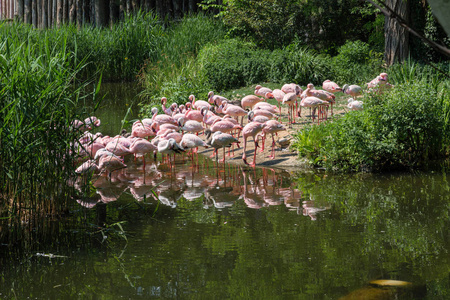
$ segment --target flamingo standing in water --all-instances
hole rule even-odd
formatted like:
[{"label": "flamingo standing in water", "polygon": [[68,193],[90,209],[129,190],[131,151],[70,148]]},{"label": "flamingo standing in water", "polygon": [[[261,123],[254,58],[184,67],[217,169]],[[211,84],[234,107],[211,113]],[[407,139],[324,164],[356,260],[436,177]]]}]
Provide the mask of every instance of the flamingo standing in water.
[{"label": "flamingo standing in water", "polygon": [[[249,123],[243,128],[242,133],[244,141],[244,145],[243,154],[242,158],[245,164],[255,167],[256,163],[256,152],[258,145],[256,138],[255,138],[258,133],[261,132],[265,125],[262,123],[252,122],[250,123]],[[254,155],[252,164],[249,164],[246,159],[246,153],[247,139],[248,137],[252,137],[255,145]]]},{"label": "flamingo standing in water", "polygon": [[104,170],[105,171],[109,172],[109,177],[111,180],[111,173],[116,170],[122,169],[127,167],[126,163],[125,165],[122,160],[114,156],[106,155],[100,157],[99,164],[98,166],[101,171],[101,174]]},{"label": "flamingo standing in water", "polygon": [[[157,148],[158,148],[158,152],[162,154],[167,154],[170,161],[170,154],[174,154],[174,161],[175,159],[175,154],[181,153],[185,151],[184,150],[178,143],[176,143],[175,139],[171,138],[167,140],[164,139],[159,141]],[[171,171],[172,169],[172,162],[171,164],[169,160],[169,164]]]},{"label": "flamingo standing in water", "polygon": [[216,161],[218,161],[218,150],[219,148],[223,148],[223,160],[221,160],[221,162],[225,162],[225,147],[230,147],[233,143],[237,143],[240,141],[231,135],[232,134],[225,133],[218,131],[211,135],[212,132],[210,130],[206,130],[205,133],[207,137],[207,143],[212,146],[215,150]]},{"label": "flamingo standing in water", "polygon": [[152,152],[157,150],[157,147],[147,140],[142,138],[136,138],[131,144],[129,150],[129,151],[135,155],[137,154],[141,154],[142,155],[143,163],[143,168],[145,171],[145,154]]}]

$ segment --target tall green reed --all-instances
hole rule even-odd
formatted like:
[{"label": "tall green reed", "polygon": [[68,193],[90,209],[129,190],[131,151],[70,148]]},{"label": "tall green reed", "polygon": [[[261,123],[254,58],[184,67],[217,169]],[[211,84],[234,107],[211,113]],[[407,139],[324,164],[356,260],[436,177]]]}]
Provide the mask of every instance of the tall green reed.
[{"label": "tall green reed", "polygon": [[96,101],[94,93],[85,93],[88,82],[79,81],[80,72],[87,66],[84,60],[76,61],[73,53],[67,46],[70,35],[60,35],[57,48],[50,41],[54,36],[41,31],[39,42],[35,38],[35,32],[25,25],[11,24],[13,25],[1,24],[0,29],[1,40],[0,45],[0,169],[0,195],[3,205],[0,209],[1,217],[8,217],[12,220],[30,223],[35,217],[47,214],[58,213],[67,208],[66,201],[70,194],[66,186],[67,181],[73,179],[76,156],[71,153],[71,145],[79,133],[69,129],[73,119],[86,117],[87,113],[84,108],[87,101]]}]

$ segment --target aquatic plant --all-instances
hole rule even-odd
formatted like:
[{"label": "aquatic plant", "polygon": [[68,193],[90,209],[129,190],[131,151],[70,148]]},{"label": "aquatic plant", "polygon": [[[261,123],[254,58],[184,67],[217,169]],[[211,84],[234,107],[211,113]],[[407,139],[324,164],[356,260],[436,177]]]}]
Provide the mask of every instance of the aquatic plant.
[{"label": "aquatic plant", "polygon": [[68,35],[60,35],[58,42],[63,47],[54,47],[50,42],[51,37],[43,32],[40,36],[40,42],[34,41],[34,32],[22,25],[11,25],[1,24],[0,28],[3,38],[0,44],[0,97],[1,101],[0,114],[0,180],[1,216],[10,218],[11,222],[30,223],[32,219],[46,215],[63,213],[66,209],[68,194],[65,183],[72,178],[76,156],[71,154],[71,143],[80,133],[69,128],[73,119],[87,116],[84,108],[87,100],[95,106],[95,93],[99,87],[92,93],[87,93],[87,82],[78,81],[79,72],[87,65],[83,59],[74,65],[74,53],[67,49]]}]

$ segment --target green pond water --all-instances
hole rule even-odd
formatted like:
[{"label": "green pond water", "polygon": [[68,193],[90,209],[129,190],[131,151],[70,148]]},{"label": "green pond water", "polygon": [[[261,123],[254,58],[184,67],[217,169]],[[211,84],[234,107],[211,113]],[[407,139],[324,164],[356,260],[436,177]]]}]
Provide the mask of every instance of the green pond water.
[{"label": "green pond water", "polygon": [[[358,299],[450,299],[450,179],[445,168],[434,172],[407,174],[358,174],[334,176],[312,171],[289,172],[276,169],[244,168],[231,164],[219,164],[200,155],[192,158],[184,154],[170,163],[160,158],[146,157],[145,170],[141,159],[126,158],[128,168],[114,173],[110,181],[103,177],[93,179],[89,187],[81,179],[74,183],[75,190],[69,212],[61,218],[48,218],[39,223],[23,225],[29,232],[17,245],[2,241],[0,248],[0,299],[141,299],[154,298],[173,299]],[[126,112],[123,104],[135,101],[121,96],[100,108],[98,115],[102,120],[102,127],[111,126],[113,132],[120,132],[120,121]],[[407,288],[374,288],[368,283],[378,279],[402,280],[413,284]]]}]

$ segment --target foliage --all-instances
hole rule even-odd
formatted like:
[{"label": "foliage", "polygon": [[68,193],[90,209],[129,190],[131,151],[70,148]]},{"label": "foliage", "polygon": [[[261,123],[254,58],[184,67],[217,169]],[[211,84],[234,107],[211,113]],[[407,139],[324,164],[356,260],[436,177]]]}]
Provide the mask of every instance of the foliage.
[{"label": "foliage", "polygon": [[0,34],[3,38],[0,44],[0,97],[2,105],[0,109],[0,154],[1,158],[0,167],[2,171],[0,177],[1,197],[8,199],[8,203],[17,204],[21,201],[32,201],[34,210],[41,205],[55,206],[57,201],[45,203],[42,199],[64,197],[64,190],[58,186],[72,177],[76,157],[70,154],[71,144],[77,133],[69,129],[73,119],[87,116],[82,103],[87,100],[87,84],[79,81],[77,87],[74,86],[76,78],[86,65],[83,60],[75,63],[74,54],[66,46],[70,36],[62,34],[56,42],[61,47],[51,47],[55,37],[52,33],[41,32],[39,41],[34,40],[36,33],[25,25],[4,25],[0,26]]},{"label": "foliage", "polygon": [[332,58],[333,69],[335,74],[334,78],[337,82],[358,83],[366,82],[370,81],[375,73],[381,72],[382,57],[382,53],[372,50],[368,44],[358,40],[359,41],[348,41],[338,49],[338,54]]},{"label": "foliage", "polygon": [[448,135],[445,130],[449,121],[443,117],[448,117],[448,107],[450,99],[447,91],[442,86],[438,89],[428,80],[399,83],[393,90],[382,95],[366,95],[364,99],[365,105],[365,111],[350,112],[340,119],[325,125],[327,135],[320,135],[314,132],[322,129],[318,128],[302,134],[315,141],[305,142],[305,137],[298,138],[296,144],[297,148],[304,152],[310,144],[318,144],[323,145],[319,152],[309,151],[309,155],[321,160],[323,165],[328,169],[340,172],[370,170],[378,171],[399,168],[413,168],[422,167],[430,161],[445,156],[448,145]]},{"label": "foliage", "polygon": [[144,99],[150,100],[150,105],[159,103],[160,98],[164,96],[168,98],[169,103],[174,102],[180,103],[185,101],[190,94],[194,94],[197,96],[203,92],[206,97],[205,80],[200,72],[202,66],[195,63],[195,57],[202,47],[207,43],[216,43],[225,36],[225,31],[221,22],[201,14],[193,16],[188,16],[182,19],[179,24],[175,24],[164,31],[156,47],[156,57],[145,64],[141,74],[141,81],[146,89],[141,95]]},{"label": "foliage", "polygon": [[244,0],[234,0],[224,1],[222,6],[218,6],[211,1],[205,0],[202,5],[203,9],[217,8],[221,9],[219,15],[228,26],[230,35],[234,37],[241,37],[252,42],[261,47],[271,49],[281,48],[287,46],[297,39],[303,44],[315,49],[319,49],[330,54],[334,54],[336,47],[340,46],[346,39],[362,39],[367,40],[368,36],[373,32],[372,28],[365,29],[363,25],[374,22],[375,18],[374,9],[355,0],[325,1],[316,0],[312,1],[289,0],[285,1],[269,0],[262,1]]}]

